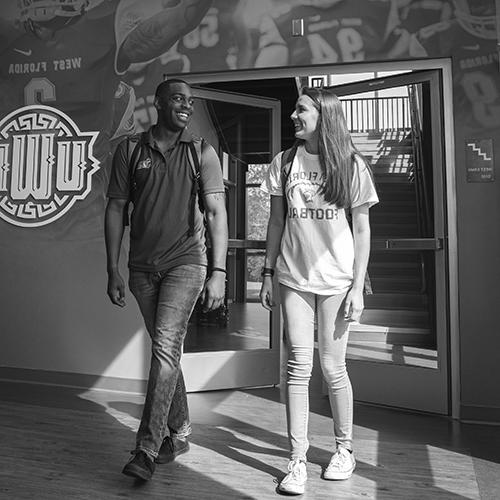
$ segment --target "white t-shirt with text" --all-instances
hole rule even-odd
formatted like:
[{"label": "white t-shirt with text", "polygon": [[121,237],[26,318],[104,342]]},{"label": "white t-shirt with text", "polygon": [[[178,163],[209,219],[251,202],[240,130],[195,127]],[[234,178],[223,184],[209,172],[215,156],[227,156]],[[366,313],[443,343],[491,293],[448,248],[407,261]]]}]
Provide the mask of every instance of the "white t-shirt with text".
[{"label": "white t-shirt with text", "polygon": [[[324,181],[318,155],[308,153],[303,146],[299,146],[292,163],[286,185],[287,207],[286,222],[281,242],[280,251],[276,264],[277,277],[279,282],[294,289],[322,295],[340,294],[348,290],[353,281],[354,243],[352,233],[347,220],[345,210],[326,202],[320,192]],[[351,190],[352,208],[366,204],[370,207],[379,201],[371,175],[363,160],[358,156],[354,164],[353,180]],[[272,161],[261,185],[262,191],[275,196],[283,196],[281,168],[282,151]]]}]

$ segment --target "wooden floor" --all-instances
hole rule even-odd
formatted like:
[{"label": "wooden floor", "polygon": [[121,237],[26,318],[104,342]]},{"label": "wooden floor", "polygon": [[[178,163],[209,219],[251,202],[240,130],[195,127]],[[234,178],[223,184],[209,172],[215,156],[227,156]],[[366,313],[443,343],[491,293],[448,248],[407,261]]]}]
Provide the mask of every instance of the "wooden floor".
[{"label": "wooden floor", "polygon": [[[138,395],[0,382],[0,498],[5,500],[140,499],[277,499],[276,485],[283,476],[287,461],[284,409],[278,389],[271,388],[190,394],[189,399],[194,430],[190,452],[178,458],[176,462],[158,467],[152,481],[140,483],[120,474],[134,441],[134,434],[141,412],[142,398]],[[325,396],[312,397],[310,426],[309,479],[304,499],[473,499],[496,500],[500,498],[500,427],[459,424],[440,417],[410,413],[358,404],[355,409],[355,450],[358,466],[352,478],[342,482],[331,482],[320,479],[322,469],[330,458],[332,443],[328,404]]]}]

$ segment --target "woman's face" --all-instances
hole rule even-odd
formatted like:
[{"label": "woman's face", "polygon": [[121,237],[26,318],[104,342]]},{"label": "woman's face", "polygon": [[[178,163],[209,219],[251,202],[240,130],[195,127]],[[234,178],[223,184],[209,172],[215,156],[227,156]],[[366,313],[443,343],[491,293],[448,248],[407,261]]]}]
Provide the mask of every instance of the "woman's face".
[{"label": "woman's face", "polygon": [[317,127],[320,114],[313,101],[308,95],[301,95],[298,99],[296,103],[295,109],[291,116],[293,122],[295,127],[295,138],[305,140],[303,141],[310,142],[316,140],[318,134]]}]

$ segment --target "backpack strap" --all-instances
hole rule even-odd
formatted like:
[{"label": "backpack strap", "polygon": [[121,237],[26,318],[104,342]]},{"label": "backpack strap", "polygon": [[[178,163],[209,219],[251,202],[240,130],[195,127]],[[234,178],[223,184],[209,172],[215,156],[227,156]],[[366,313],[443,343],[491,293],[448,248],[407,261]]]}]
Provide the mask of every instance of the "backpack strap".
[{"label": "backpack strap", "polygon": [[188,143],[188,147],[187,154],[189,163],[193,173],[193,183],[191,191],[190,202],[189,227],[189,235],[194,236],[195,215],[196,199],[198,197],[199,206],[201,211],[204,211],[203,201],[201,191],[200,173],[201,167],[202,153],[204,145],[204,139],[200,138],[199,140],[194,140]]},{"label": "backpack strap", "polygon": [[126,138],[127,155],[127,159],[129,178],[129,198],[124,208],[124,216],[123,225],[127,227],[130,223],[129,218],[129,205],[133,198],[133,194],[136,186],[135,183],[135,173],[141,153],[142,145],[141,141],[142,137],[141,135],[134,135]]},{"label": "backpack strap", "polygon": [[288,204],[286,196],[286,183],[289,177],[294,159],[296,155],[297,149],[299,144],[296,142],[292,147],[284,151],[283,152],[281,162],[281,182],[283,194],[282,198],[283,200],[284,214],[286,219],[288,208]]}]

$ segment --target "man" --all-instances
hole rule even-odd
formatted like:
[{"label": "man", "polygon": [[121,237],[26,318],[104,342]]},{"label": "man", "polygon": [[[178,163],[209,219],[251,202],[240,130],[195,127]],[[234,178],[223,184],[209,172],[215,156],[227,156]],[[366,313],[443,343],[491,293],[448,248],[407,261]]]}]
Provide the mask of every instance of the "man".
[{"label": "man", "polygon": [[[154,101],[158,116],[157,123],[141,136],[131,155],[129,141],[125,140],[118,145],[113,161],[105,220],[108,278],[108,295],[114,304],[124,307],[124,283],[118,268],[119,255],[124,228],[123,222],[129,199],[133,202],[129,254],[130,288],[138,303],[152,342],[152,356],[145,404],[132,458],[123,469],[124,474],[145,480],[151,479],[156,463],[168,462],[188,449],[187,437],[191,432],[183,374],[179,364],[188,321],[200,292],[206,310],[216,309],[222,304],[224,297],[227,242],[227,223],[221,167],[213,146],[201,142],[200,180],[207,227],[211,243],[209,277],[205,283],[208,264],[205,245],[203,216],[193,195],[194,172],[188,152],[191,143],[196,140],[187,129],[193,110],[193,99],[190,87],[184,81],[174,79],[162,82],[157,88]],[[135,166],[131,165],[130,158],[136,158]]]}]

